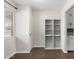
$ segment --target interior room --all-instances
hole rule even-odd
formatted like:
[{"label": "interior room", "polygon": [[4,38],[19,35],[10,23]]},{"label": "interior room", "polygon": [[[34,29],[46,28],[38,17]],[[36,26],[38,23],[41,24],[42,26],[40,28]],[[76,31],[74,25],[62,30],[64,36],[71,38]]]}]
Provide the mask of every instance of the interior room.
[{"label": "interior room", "polygon": [[74,1],[72,0],[4,0],[4,59],[74,59]]}]

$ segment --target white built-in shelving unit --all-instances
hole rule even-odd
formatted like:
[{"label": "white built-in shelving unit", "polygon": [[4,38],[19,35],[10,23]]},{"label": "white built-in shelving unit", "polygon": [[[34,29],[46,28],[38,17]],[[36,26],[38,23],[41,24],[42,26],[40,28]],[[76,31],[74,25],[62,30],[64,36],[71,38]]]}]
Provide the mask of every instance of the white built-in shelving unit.
[{"label": "white built-in shelving unit", "polygon": [[60,40],[61,42],[60,37],[61,37],[60,34],[60,30],[61,32],[60,27],[60,20],[58,19],[51,20],[47,19],[45,21],[45,48],[49,49],[56,48],[60,48]]}]

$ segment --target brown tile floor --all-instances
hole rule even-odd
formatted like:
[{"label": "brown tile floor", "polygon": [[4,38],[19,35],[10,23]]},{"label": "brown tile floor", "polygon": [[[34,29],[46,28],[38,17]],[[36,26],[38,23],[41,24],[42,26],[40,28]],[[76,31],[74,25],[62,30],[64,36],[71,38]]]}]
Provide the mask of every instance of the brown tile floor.
[{"label": "brown tile floor", "polygon": [[60,50],[45,50],[42,48],[33,48],[31,52],[32,53],[26,54],[27,53],[21,54],[17,54],[12,58],[9,59],[74,59],[74,53],[72,52],[66,54],[64,53]]}]

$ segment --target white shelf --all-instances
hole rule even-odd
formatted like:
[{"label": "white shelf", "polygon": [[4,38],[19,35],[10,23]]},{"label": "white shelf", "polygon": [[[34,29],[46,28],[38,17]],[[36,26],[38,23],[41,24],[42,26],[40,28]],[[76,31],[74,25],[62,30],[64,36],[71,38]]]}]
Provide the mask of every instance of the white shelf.
[{"label": "white shelf", "polygon": [[54,26],[60,26],[60,24],[54,24]]},{"label": "white shelf", "polygon": [[47,26],[52,26],[54,24],[44,24]]},{"label": "white shelf", "polygon": [[56,36],[61,36],[59,35],[53,35]]},{"label": "white shelf", "polygon": [[45,29],[48,30],[52,31],[52,27],[51,29]]},{"label": "white shelf", "polygon": [[60,20],[46,20],[45,23],[45,48],[48,49],[56,49],[60,48],[60,36],[61,38],[60,33]]},{"label": "white shelf", "polygon": [[53,36],[51,35],[44,35],[47,36]]},{"label": "white shelf", "polygon": [[56,36],[60,37],[62,35],[44,35],[47,36]]}]

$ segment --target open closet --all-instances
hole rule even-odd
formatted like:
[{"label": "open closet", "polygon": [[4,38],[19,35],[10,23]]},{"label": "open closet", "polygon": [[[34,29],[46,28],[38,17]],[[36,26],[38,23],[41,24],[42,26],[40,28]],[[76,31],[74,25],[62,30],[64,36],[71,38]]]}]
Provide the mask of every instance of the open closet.
[{"label": "open closet", "polygon": [[60,23],[61,23],[59,19],[53,19],[55,20],[47,19],[45,21],[45,48],[48,49],[59,49],[60,47],[61,38],[60,40],[61,37],[60,32],[61,31],[60,28]]}]

